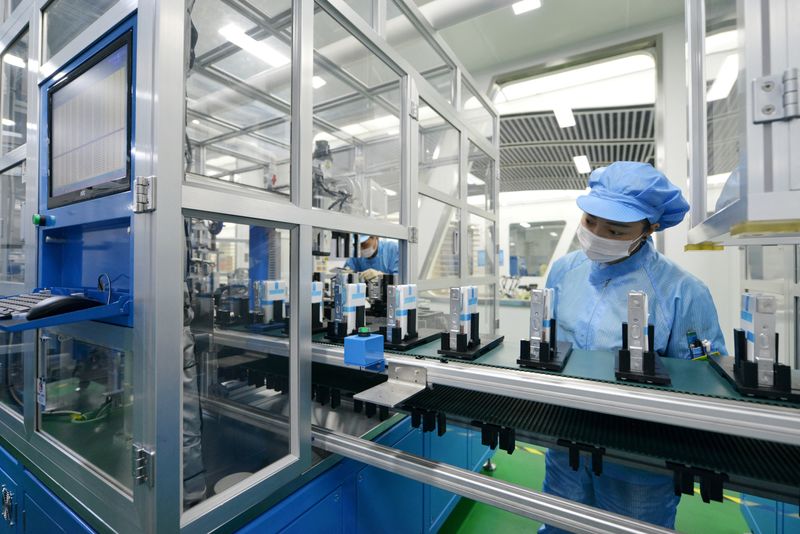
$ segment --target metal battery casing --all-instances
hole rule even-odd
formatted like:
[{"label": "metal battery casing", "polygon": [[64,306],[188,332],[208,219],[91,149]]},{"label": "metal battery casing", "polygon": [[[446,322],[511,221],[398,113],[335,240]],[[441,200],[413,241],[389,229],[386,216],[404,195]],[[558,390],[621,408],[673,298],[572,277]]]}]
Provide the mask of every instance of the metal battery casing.
[{"label": "metal battery casing", "polygon": [[642,291],[630,291],[628,295],[628,348],[630,352],[630,371],[636,373],[643,373],[643,360],[644,352],[648,350],[648,342],[647,333],[649,321],[648,304],[648,299],[647,294]]},{"label": "metal battery casing", "polygon": [[747,360],[754,362],[758,365],[758,385],[771,387],[774,381],[773,372],[773,366],[776,361],[776,340],[775,336],[776,326],[777,300],[775,296],[759,293],[744,293],[742,297],[741,326],[745,333],[747,341]]}]

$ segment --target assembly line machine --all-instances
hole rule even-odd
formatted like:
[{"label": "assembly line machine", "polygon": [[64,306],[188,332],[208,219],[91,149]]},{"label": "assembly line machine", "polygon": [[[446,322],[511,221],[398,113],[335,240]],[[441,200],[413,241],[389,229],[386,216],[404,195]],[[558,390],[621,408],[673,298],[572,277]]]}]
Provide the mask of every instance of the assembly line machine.
[{"label": "assembly line machine", "polygon": [[[27,296],[3,300],[0,413],[3,507],[1,527],[21,532],[25,525],[117,532],[205,532],[236,529],[306,531],[310,528],[413,531],[436,530],[460,495],[578,532],[662,532],[655,526],[486,477],[477,472],[496,454],[513,454],[517,439],[569,451],[572,463],[587,457],[597,477],[608,460],[674,476],[676,493],[691,493],[697,481],[703,501],[721,500],[723,487],[793,503],[800,499],[800,411],[793,399],[748,397],[705,362],[663,360],[671,385],[617,380],[613,354],[565,348],[555,369],[530,364],[518,341],[524,337],[539,359],[558,341],[538,331],[503,339],[498,333],[498,272],[497,217],[499,149],[497,111],[411,0],[124,0],[104,2],[21,0],[1,25],[3,101],[14,102],[2,127],[17,129],[0,156],[4,210],[7,182],[20,202],[2,217],[14,217],[22,237],[4,258],[3,294]],[[340,269],[345,259],[359,255],[359,233],[399,243],[399,272],[375,282]],[[375,354],[366,343],[382,333],[393,338]],[[453,289],[469,296],[453,317]],[[478,2],[464,0],[457,9],[473,9]],[[408,342],[424,332],[426,342]]]}]

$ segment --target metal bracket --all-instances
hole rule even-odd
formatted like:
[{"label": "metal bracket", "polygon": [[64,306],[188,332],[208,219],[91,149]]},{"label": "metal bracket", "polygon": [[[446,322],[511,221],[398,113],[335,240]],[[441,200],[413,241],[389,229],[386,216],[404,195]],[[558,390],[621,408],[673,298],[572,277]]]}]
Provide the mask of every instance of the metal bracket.
[{"label": "metal bracket", "polygon": [[410,225],[409,229],[408,238],[408,242],[414,244],[418,243],[418,228]]},{"label": "metal bracket", "polygon": [[140,444],[133,443],[132,468],[133,479],[136,484],[146,484],[152,488],[154,484],[154,474],[155,467],[154,460],[155,452]]},{"label": "metal bracket", "polygon": [[786,70],[783,74],[766,76],[758,78],[753,81],[753,93],[754,97],[753,118],[753,123],[764,123],[782,120],[789,120],[800,117],[800,107],[798,101],[798,68],[792,68]]},{"label": "metal bracket", "polygon": [[4,484],[0,488],[0,495],[2,510],[2,518],[7,522],[9,526],[14,526],[16,521],[16,504],[14,501],[14,493],[9,490]]},{"label": "metal bracket", "polygon": [[419,106],[418,102],[412,101],[410,104],[409,110],[409,114],[412,119],[417,120],[418,120],[419,110]]},{"label": "metal bracket", "polygon": [[134,193],[135,197],[133,213],[142,213],[155,211],[155,188],[156,176],[136,176],[134,179]]},{"label": "metal bracket", "polygon": [[389,365],[388,372],[389,377],[388,381],[354,395],[352,399],[391,408],[395,407],[414,395],[425,389],[427,385],[427,372],[425,368],[406,365],[395,365]]}]

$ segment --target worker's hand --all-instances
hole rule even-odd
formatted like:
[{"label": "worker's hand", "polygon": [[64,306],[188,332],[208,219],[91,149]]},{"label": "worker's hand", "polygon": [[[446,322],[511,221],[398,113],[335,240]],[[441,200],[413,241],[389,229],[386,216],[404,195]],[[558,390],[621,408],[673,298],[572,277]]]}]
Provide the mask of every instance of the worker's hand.
[{"label": "worker's hand", "polygon": [[384,274],[375,269],[368,269],[360,273],[361,278],[366,282],[368,282]]}]

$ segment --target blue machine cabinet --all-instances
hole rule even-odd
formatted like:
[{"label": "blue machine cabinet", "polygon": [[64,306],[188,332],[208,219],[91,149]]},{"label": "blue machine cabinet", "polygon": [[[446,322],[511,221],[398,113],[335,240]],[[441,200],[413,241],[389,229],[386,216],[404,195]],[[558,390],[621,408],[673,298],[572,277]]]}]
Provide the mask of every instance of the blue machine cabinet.
[{"label": "blue machine cabinet", "polygon": [[67,534],[90,533],[94,531],[13,457],[0,446],[0,487],[10,493],[11,503],[7,520],[0,514],[0,534],[45,533],[63,533]]},{"label": "blue machine cabinet", "polygon": [[[284,499],[240,530],[240,534],[273,532],[306,534],[311,533],[352,532],[364,533],[385,532],[434,532],[439,529],[457,503],[459,496],[391,473],[350,460],[344,460]],[[494,452],[481,444],[480,431],[450,425],[446,434],[441,437],[412,428],[407,417],[378,438],[376,442],[414,454],[477,471]]]}]

